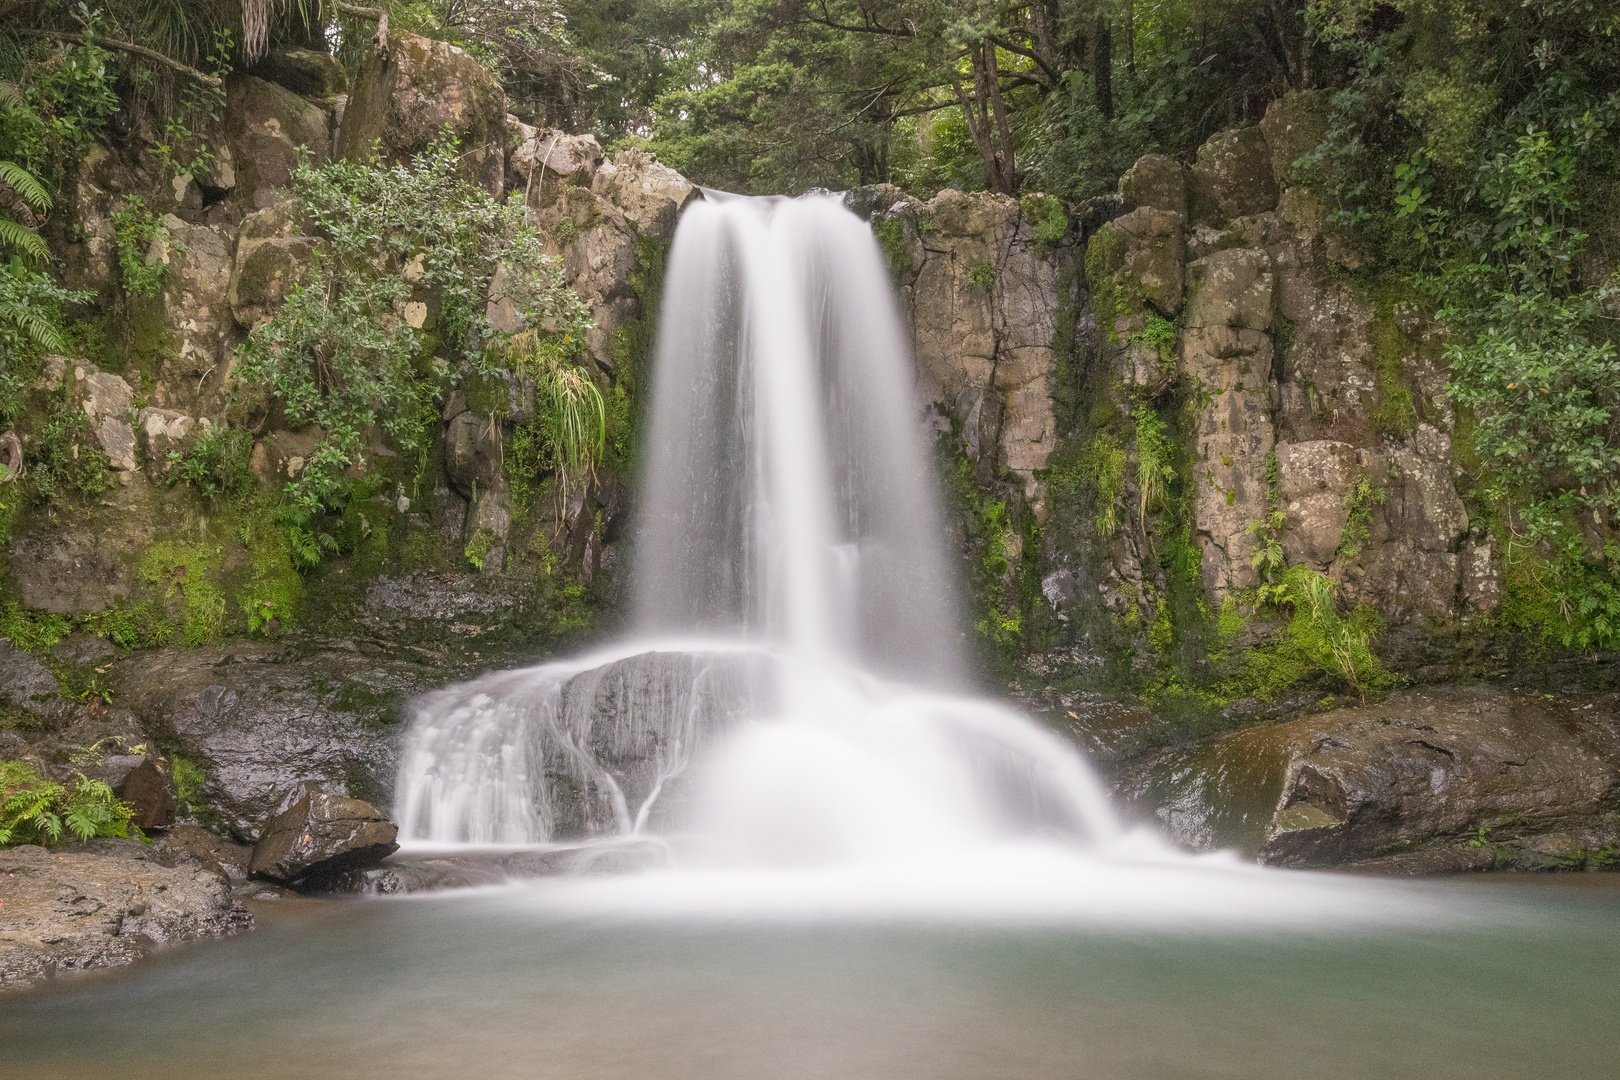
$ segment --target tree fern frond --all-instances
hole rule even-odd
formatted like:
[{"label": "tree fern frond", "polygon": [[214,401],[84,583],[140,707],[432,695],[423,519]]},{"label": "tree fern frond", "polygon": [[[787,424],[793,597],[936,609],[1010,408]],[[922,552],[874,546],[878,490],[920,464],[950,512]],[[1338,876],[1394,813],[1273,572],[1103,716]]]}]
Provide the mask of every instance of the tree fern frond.
[{"label": "tree fern frond", "polygon": [[10,111],[25,108],[26,100],[20,88],[16,84],[0,79],[0,111]]},{"label": "tree fern frond", "polygon": [[49,193],[42,183],[29,171],[13,162],[0,159],[0,180],[7,184],[32,208],[37,211],[45,211],[50,209],[52,201]]},{"label": "tree fern frond", "polygon": [[0,217],[0,249],[11,247],[42,261],[46,261],[51,257],[48,248],[43,238],[37,233],[18,222]]},{"label": "tree fern frond", "polygon": [[50,317],[41,311],[26,304],[7,304],[0,307],[0,319],[11,322],[29,339],[41,348],[49,352],[64,352],[65,345],[59,331]]}]

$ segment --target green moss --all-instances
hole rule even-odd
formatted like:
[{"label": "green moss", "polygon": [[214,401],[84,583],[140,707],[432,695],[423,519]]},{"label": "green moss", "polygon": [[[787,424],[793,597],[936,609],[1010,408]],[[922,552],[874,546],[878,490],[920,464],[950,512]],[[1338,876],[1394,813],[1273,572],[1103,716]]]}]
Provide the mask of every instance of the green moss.
[{"label": "green moss", "polygon": [[1323,675],[1358,692],[1388,688],[1397,682],[1372,650],[1372,643],[1383,630],[1382,618],[1368,605],[1358,605],[1348,616],[1339,613],[1334,595],[1339,584],[1305,566],[1290,566],[1270,594],[1273,611],[1289,614],[1282,631],[1245,653],[1240,673],[1218,689],[1227,698],[1250,696],[1269,701],[1281,692]]},{"label": "green moss", "polygon": [[248,552],[249,579],[238,595],[238,609],[246,617],[249,633],[272,636],[283,632],[299,620],[304,604],[305,583],[294,567],[290,555],[285,531],[274,527],[268,519],[261,515],[245,521],[238,535]]},{"label": "green moss", "polygon": [[1054,197],[1040,193],[1032,193],[1021,198],[1020,206],[1023,217],[1033,226],[1033,238],[1039,246],[1049,248],[1060,242],[1069,230],[1069,217],[1061,201]]},{"label": "green moss", "polygon": [[1118,230],[1105,226],[1092,236],[1087,245],[1085,257],[1085,271],[1100,329],[1105,329],[1110,342],[1118,342],[1118,333],[1115,325],[1118,317],[1126,308],[1128,297],[1119,280],[1119,272],[1123,264],[1124,237]]},{"label": "green moss", "polygon": [[1394,315],[1395,295],[1392,289],[1383,289],[1377,299],[1372,337],[1374,353],[1374,379],[1378,397],[1378,405],[1374,418],[1375,427],[1382,433],[1396,434],[1409,432],[1415,428],[1417,415],[1412,393],[1405,374],[1406,359],[1413,351]]},{"label": "green moss", "polygon": [[38,655],[43,654],[72,631],[72,623],[66,616],[29,608],[15,602],[8,602],[0,606],[0,635],[17,648]]},{"label": "green moss", "polygon": [[166,629],[155,627],[151,637],[159,641],[172,638],[183,646],[192,647],[212,642],[222,634],[225,623],[226,602],[217,580],[221,551],[219,547],[201,543],[194,544],[168,540],[155,543],[144,553],[136,569],[136,579],[154,590],[163,605],[169,625]]}]

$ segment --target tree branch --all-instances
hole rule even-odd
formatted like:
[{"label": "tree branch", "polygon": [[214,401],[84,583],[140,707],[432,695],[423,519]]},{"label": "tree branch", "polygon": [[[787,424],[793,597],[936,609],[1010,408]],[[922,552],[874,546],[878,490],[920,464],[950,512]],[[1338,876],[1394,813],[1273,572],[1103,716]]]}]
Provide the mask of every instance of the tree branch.
[{"label": "tree branch", "polygon": [[993,35],[989,39],[1001,48],[1018,55],[1024,56],[1032,60],[1046,76],[1046,80],[1037,80],[1044,86],[1055,87],[1059,79],[1057,71],[1034,50],[1017,45],[998,35]]},{"label": "tree branch", "polygon": [[19,35],[45,37],[80,44],[87,44],[140,56],[166,66],[211,87],[223,86],[221,79],[179,62],[155,50],[142,46],[107,38],[91,38],[79,33],[36,29],[22,29],[13,31]]}]

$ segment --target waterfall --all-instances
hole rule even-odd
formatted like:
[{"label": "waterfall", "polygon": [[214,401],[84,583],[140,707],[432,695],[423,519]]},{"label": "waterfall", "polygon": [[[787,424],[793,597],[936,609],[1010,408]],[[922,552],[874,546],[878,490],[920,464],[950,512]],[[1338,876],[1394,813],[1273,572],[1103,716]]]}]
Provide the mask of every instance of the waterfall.
[{"label": "waterfall", "polygon": [[533,844],[655,838],[677,863],[753,866],[871,862],[1044,836],[1081,848],[1112,840],[1119,831],[1099,786],[1072,747],[1011,709],[965,695],[961,621],[904,327],[871,229],[831,197],[746,198],[709,192],[682,216],[666,273],[633,554],[634,634],[603,654],[486,676],[415,701],[397,797],[405,844]]}]

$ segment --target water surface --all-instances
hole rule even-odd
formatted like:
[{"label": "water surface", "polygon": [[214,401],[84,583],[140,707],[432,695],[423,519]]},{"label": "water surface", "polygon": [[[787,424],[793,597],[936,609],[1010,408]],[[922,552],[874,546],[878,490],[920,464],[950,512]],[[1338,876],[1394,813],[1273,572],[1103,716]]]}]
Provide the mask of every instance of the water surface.
[{"label": "water surface", "polygon": [[[1330,909],[1320,919],[1248,923],[1045,917],[995,922],[980,918],[690,917],[546,882],[450,895],[319,904],[288,912],[246,938],[173,950],[150,964],[0,998],[0,1075],[23,1077],[331,1077],[818,1080],[1118,1078],[1487,1078],[1616,1076],[1620,1041],[1620,889],[1558,882],[1397,885],[1312,876],[1381,899],[1377,917],[1360,921]],[[1391,895],[1411,901],[1411,925],[1392,916]],[[1195,882],[1184,901],[1197,908]]]}]

